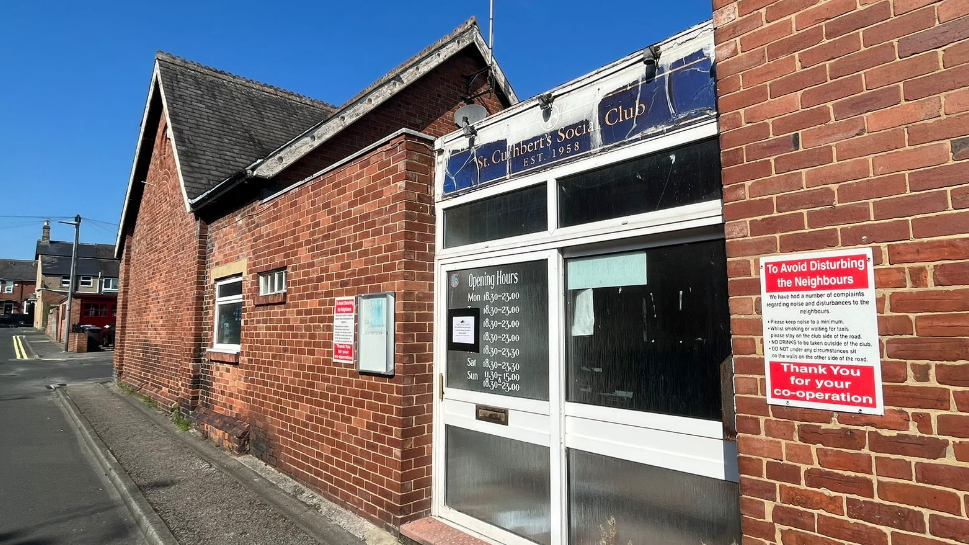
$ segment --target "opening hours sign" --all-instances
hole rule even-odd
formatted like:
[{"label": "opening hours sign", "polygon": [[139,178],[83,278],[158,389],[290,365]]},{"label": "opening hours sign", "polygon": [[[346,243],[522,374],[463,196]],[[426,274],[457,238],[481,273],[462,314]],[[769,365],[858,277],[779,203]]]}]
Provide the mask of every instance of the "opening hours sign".
[{"label": "opening hours sign", "polygon": [[792,254],[763,258],[760,265],[764,345],[767,385],[767,402],[771,404],[880,415],[884,413],[873,270],[871,248],[818,253]]}]

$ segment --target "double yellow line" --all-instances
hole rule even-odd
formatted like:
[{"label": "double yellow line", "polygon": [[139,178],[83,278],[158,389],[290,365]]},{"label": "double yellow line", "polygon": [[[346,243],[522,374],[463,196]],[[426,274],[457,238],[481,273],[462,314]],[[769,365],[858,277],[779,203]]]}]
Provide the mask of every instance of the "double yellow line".
[{"label": "double yellow line", "polygon": [[13,342],[16,355],[16,359],[20,360],[20,359],[24,360],[29,359],[23,344],[23,336],[13,336]]}]

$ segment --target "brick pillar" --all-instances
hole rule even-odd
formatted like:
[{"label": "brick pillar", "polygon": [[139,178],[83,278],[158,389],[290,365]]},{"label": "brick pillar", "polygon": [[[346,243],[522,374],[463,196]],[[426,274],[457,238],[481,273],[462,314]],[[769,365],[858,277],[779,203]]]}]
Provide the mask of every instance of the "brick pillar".
[{"label": "brick pillar", "polygon": [[[969,543],[969,211],[969,59],[969,2],[962,0],[930,1],[798,0],[714,0],[716,48],[731,314],[734,337],[744,543],[825,544],[840,542],[892,545]],[[880,337],[886,415],[877,417],[766,405],[757,259],[768,254],[869,246],[875,255]]]}]

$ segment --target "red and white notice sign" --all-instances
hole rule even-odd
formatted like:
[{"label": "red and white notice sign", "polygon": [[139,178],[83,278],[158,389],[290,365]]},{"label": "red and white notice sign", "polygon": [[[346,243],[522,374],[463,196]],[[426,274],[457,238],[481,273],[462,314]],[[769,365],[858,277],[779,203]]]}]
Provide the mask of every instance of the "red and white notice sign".
[{"label": "red and white notice sign", "polygon": [[872,256],[870,248],[816,253],[794,254],[763,258],[760,264],[764,345],[767,383],[767,401],[771,404],[880,415],[884,414]]},{"label": "red and white notice sign", "polygon": [[354,363],[354,336],[356,297],[335,297],[333,338],[333,361],[340,363]]}]

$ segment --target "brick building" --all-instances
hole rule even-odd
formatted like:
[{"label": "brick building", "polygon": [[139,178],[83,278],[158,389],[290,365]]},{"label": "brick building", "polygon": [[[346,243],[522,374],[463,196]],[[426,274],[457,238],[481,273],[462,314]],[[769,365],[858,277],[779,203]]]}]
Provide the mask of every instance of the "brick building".
[{"label": "brick building", "polygon": [[[969,542],[969,389],[969,211],[969,164],[966,159],[969,57],[969,4],[961,1],[740,1],[714,1],[718,86],[733,352],[735,356],[743,525],[746,543],[877,543],[934,545]],[[757,260],[768,255],[846,247],[871,248],[874,258],[885,416],[870,416],[770,406],[765,403],[763,345]]]},{"label": "brick building", "polygon": [[[95,326],[104,331],[115,327],[120,261],[114,257],[114,247],[109,244],[79,243],[76,266],[74,271],[71,324]],[[33,317],[33,327],[43,330],[54,340],[62,342],[65,335],[68,297],[72,285],[71,270],[73,242],[51,241],[49,221],[44,224],[41,237],[36,244],[35,253],[36,263],[34,273],[36,288],[37,311]]]},{"label": "brick building", "polygon": [[[161,53],[157,55],[119,233],[117,253],[122,263],[116,367],[119,381],[192,418],[195,425],[228,448],[248,451],[378,524],[395,531],[401,523],[430,512],[429,488],[433,223],[433,139],[454,129],[454,111],[472,101],[494,112],[517,100],[497,69],[491,79],[484,71],[488,49],[472,20],[390,72],[342,106],[334,106]],[[390,377],[363,373],[332,359],[334,298],[395,291],[395,372]]]},{"label": "brick building", "polygon": [[[969,221],[965,63],[969,60],[969,5],[961,1],[745,0],[714,2],[714,25],[698,27],[475,124],[474,140],[459,132],[438,139],[436,373],[433,514],[469,533],[505,543],[730,543],[935,545],[969,543],[969,290]],[[858,326],[870,343],[871,396],[836,395],[817,384],[815,402],[800,402],[783,389],[776,309],[797,299],[768,300],[770,263],[805,264],[860,255],[856,266],[872,274],[857,283],[871,303]],[[404,526],[402,532],[423,543],[451,533],[450,527],[424,519]],[[820,325],[810,341],[790,335],[803,358],[815,346],[862,346],[827,340]],[[835,366],[786,364],[798,373],[824,375]],[[853,311],[837,305],[832,316],[847,322]]]},{"label": "brick building", "polygon": [[0,259],[0,314],[7,315],[22,315],[28,320],[32,317],[35,298],[34,293],[35,289],[36,265],[35,261]]},{"label": "brick building", "polygon": [[[158,60],[136,160],[117,248],[122,258],[121,334],[116,360],[120,380],[183,412],[224,445],[249,451],[372,520],[424,544],[459,531],[499,543],[676,543],[952,545],[969,541],[969,249],[966,78],[969,9],[964,1],[717,0],[712,23],[703,24],[520,104],[496,72],[495,90],[475,99],[492,115],[454,133],[453,111],[486,88],[486,53],[474,24],[460,28],[337,109],[163,55]],[[765,262],[832,249],[869,256],[859,264],[874,280],[858,291],[873,301],[862,321],[872,343],[873,403],[858,410],[780,400],[769,375],[776,349],[765,337]],[[178,113],[188,98],[216,94],[178,90],[192,79],[283,106],[259,108],[304,121],[273,130],[271,118],[195,100],[227,117],[216,125],[277,140],[231,156]],[[355,369],[373,347],[363,333],[378,326],[363,312],[369,295],[394,292],[392,377]],[[356,337],[338,354],[337,297],[355,297]],[[126,292],[129,277],[150,290]]]}]

